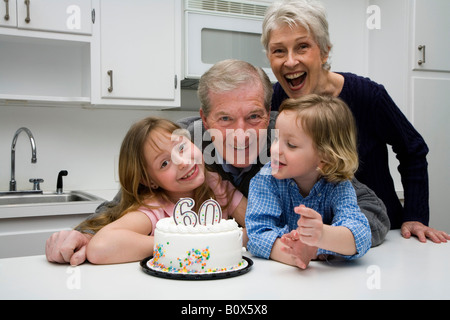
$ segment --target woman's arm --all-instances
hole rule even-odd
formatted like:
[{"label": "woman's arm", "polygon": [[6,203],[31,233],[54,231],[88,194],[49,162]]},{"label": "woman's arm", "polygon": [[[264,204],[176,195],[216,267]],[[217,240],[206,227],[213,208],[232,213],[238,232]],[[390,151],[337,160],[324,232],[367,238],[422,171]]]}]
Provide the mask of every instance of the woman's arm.
[{"label": "woman's arm", "polygon": [[137,211],[126,213],[124,216],[104,227],[93,236],[87,247],[87,258],[91,263],[98,264],[106,264],[121,263],[141,260],[151,255],[153,251],[154,240],[152,236],[148,236],[152,230],[152,224],[150,220],[144,213]]}]

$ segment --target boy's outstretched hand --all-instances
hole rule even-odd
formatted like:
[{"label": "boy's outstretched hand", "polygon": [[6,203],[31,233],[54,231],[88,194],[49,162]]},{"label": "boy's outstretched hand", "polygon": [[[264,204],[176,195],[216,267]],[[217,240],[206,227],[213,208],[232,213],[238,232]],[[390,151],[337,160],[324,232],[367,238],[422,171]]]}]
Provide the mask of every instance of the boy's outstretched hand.
[{"label": "boy's outstretched hand", "polygon": [[317,255],[317,247],[307,245],[300,240],[297,230],[294,230],[289,233],[285,234],[281,237],[281,241],[285,246],[281,250],[291,255],[292,256],[297,267],[301,269],[305,269],[308,267],[310,260],[316,259]]}]

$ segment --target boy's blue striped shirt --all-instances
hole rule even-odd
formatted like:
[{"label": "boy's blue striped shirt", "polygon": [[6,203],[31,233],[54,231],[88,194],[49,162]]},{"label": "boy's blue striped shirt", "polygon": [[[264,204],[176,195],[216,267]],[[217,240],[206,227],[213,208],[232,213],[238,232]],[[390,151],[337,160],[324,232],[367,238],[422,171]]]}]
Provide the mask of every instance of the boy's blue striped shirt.
[{"label": "boy's blue striped shirt", "polygon": [[[285,234],[297,228],[297,222],[300,216],[294,212],[294,208],[302,204],[309,208],[313,209],[322,215],[324,224],[347,227],[353,234],[356,244],[357,254],[350,256],[342,256],[348,259],[360,258],[368,251],[371,245],[371,230],[367,219],[358,206],[355,192],[350,180],[336,184],[328,182],[324,179],[319,180],[314,186],[309,195],[304,199],[300,193],[297,185],[293,179],[278,180],[271,175],[271,165],[269,161],[250,182],[250,187],[245,221],[249,240],[247,247],[253,255],[268,259],[270,255],[275,240]],[[327,254],[338,255],[337,253],[324,250],[319,248],[317,254]]]}]

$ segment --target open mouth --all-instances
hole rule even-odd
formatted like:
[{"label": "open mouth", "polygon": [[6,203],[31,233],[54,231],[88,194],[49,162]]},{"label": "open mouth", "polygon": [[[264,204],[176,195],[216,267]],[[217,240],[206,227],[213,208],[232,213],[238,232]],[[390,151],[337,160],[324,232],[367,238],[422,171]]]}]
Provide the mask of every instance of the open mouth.
[{"label": "open mouth", "polygon": [[296,73],[285,75],[285,78],[291,89],[300,89],[304,82],[306,78],[307,74],[306,72],[300,72]]},{"label": "open mouth", "polygon": [[236,150],[245,150],[249,147],[247,146],[243,145],[245,146],[234,146],[233,148]]},{"label": "open mouth", "polygon": [[186,180],[190,178],[196,173],[197,169],[197,165],[193,165],[195,166],[184,176],[179,180]]},{"label": "open mouth", "polygon": [[285,164],[276,159],[272,159],[271,162],[272,167],[278,169],[281,167],[285,166]]},{"label": "open mouth", "polygon": [[229,143],[227,143],[225,147],[228,148],[230,148],[230,150],[240,151],[249,149],[250,145],[252,144],[251,141],[248,140],[244,141],[243,139],[240,141],[234,141],[233,143],[232,139]]}]

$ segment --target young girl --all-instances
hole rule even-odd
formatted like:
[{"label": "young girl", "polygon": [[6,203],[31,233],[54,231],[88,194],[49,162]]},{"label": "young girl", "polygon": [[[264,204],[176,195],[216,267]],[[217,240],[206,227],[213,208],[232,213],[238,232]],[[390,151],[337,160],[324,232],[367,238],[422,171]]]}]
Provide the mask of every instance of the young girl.
[{"label": "young girl", "polygon": [[131,127],[124,139],[121,147],[119,159],[119,176],[122,189],[121,203],[95,219],[87,220],[80,227],[84,230],[88,229],[96,233],[90,241],[87,248],[87,259],[92,263],[103,264],[127,262],[140,260],[151,255],[153,251],[153,233],[158,220],[172,215],[176,203],[180,198],[189,197],[194,199],[196,206],[192,209],[197,212],[200,205],[209,198],[215,198],[222,206],[223,218],[234,217],[239,224],[243,225],[247,199],[228,182],[222,181],[217,174],[206,171],[201,151],[184,135],[179,126],[168,120],[150,117],[138,122]]},{"label": "young girl", "polygon": [[291,99],[284,102],[280,109],[280,113],[276,121],[276,138],[271,147],[271,161],[251,180],[246,217],[246,226],[249,239],[247,248],[254,255],[275,260],[305,269],[313,256],[323,254],[341,255],[349,259],[363,256],[371,246],[371,232],[367,219],[358,207],[355,192],[350,181],[358,166],[358,159],[356,145],[356,129],[352,115],[346,104],[337,98],[309,95],[297,100]]}]

